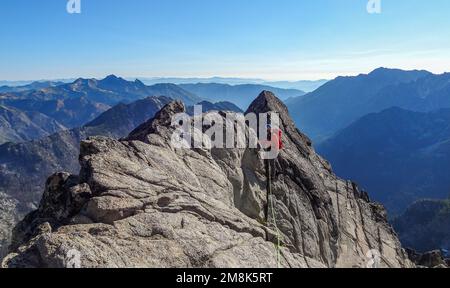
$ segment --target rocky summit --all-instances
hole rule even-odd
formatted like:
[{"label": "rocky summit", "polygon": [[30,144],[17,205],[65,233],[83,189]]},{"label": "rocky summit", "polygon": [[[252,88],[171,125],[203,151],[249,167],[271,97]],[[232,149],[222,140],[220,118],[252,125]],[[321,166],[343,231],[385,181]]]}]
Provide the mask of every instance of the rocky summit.
[{"label": "rocky summit", "polygon": [[170,125],[172,116],[186,109],[179,101],[168,104],[151,120],[139,127],[124,139],[116,140],[103,137],[90,138],[81,143],[80,158],[81,170],[79,176],[59,172],[48,179],[43,197],[38,209],[27,216],[13,231],[13,243],[2,263],[2,267],[65,267],[74,264],[84,267],[326,267],[367,267],[376,253],[381,267],[413,267],[386,217],[383,206],[370,202],[369,197],[352,182],[340,179],[333,173],[329,163],[316,154],[309,139],[296,128],[285,106],[272,93],[264,92],[252,104],[247,112],[263,113],[271,111],[280,113],[284,147],[274,164],[272,194],[268,194],[265,166],[257,149],[177,149],[171,143],[171,137],[175,128]]}]

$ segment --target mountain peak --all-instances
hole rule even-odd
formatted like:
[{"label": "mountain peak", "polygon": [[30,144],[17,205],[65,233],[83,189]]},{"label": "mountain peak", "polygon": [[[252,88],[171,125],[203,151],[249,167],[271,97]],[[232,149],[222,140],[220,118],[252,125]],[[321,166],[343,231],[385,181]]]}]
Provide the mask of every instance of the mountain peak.
[{"label": "mountain peak", "polygon": [[379,67],[368,74],[370,76],[382,76],[386,75],[399,76],[403,76],[407,75],[412,76],[415,78],[419,78],[423,76],[431,75],[432,73],[428,71],[424,70],[405,70],[394,68]]},{"label": "mountain peak", "polygon": [[172,117],[179,113],[184,113],[186,110],[184,104],[180,101],[173,101],[168,104],[161,109],[155,116],[155,117],[144,123],[131,132],[126,139],[129,140],[137,140],[146,142],[147,136],[154,133],[161,129],[168,128],[172,125]]},{"label": "mountain peak", "polygon": [[137,79],[135,79],[134,83],[141,86],[145,86],[145,85],[141,80]]},{"label": "mountain peak", "polygon": [[[155,116],[152,121],[158,120],[163,121],[170,126],[170,123],[171,117],[179,113],[184,113],[185,111],[185,107],[182,101],[172,101],[161,109]],[[166,121],[170,120],[169,121],[169,122]]]},{"label": "mountain peak", "polygon": [[378,73],[387,71],[396,70],[398,71],[400,69],[393,69],[384,67],[380,67],[373,70],[373,71],[368,74],[374,73]]},{"label": "mountain peak", "polygon": [[102,80],[117,80],[122,78],[115,76],[117,75],[111,74],[107,76]]},{"label": "mountain peak", "polygon": [[113,74],[110,75],[99,81],[102,84],[110,85],[117,84],[122,84],[128,83],[128,81],[124,79]]},{"label": "mountain peak", "polygon": [[163,88],[170,88],[168,87],[173,88],[180,89],[182,88],[178,85],[171,83],[158,83],[153,85],[150,87]]},{"label": "mountain peak", "polygon": [[255,99],[248,109],[246,113],[257,113],[255,114],[273,112],[277,113],[280,117],[280,129],[284,131],[286,135],[292,139],[303,155],[307,155],[311,153],[312,141],[306,135],[302,133],[297,129],[295,124],[290,115],[288,109],[284,103],[271,92],[265,90]]},{"label": "mountain peak", "polygon": [[252,103],[249,107],[247,113],[253,112],[254,113],[261,113],[274,112],[283,113],[287,112],[287,108],[281,100],[276,97],[274,93],[270,91],[264,90],[259,95]]},{"label": "mountain peak", "polygon": [[87,79],[79,77],[80,78],[78,78],[73,82],[74,84],[78,83],[82,83],[86,81]]},{"label": "mountain peak", "polygon": [[82,78],[80,77],[70,84],[67,84],[73,89],[77,90],[82,88],[83,87],[88,85],[89,81],[88,79]]}]

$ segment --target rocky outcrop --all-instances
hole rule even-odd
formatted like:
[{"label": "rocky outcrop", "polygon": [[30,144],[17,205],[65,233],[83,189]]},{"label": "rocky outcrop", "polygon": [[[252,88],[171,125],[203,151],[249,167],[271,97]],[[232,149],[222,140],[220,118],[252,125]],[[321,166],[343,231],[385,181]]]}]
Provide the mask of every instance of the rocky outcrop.
[{"label": "rocky outcrop", "polygon": [[[138,126],[150,118],[154,117],[164,106],[172,101],[169,97],[150,97],[128,104],[119,104],[101,115],[83,127],[57,133],[39,140],[20,143],[11,143],[0,145],[0,190],[2,190],[20,204],[21,210],[7,210],[13,214],[7,216],[11,219],[24,217],[17,214],[24,215],[36,209],[41,199],[47,177],[58,171],[65,171],[71,173],[78,173],[80,169],[78,158],[79,154],[80,141],[92,136],[104,136],[116,139],[126,136]],[[215,110],[229,110],[233,111],[238,108],[229,102],[217,103],[201,102],[204,111]],[[8,248],[1,243],[9,243],[9,239],[1,237],[9,235],[16,222],[8,222],[0,228],[0,249]]]},{"label": "rocky outcrop", "polygon": [[450,251],[450,199],[446,200],[422,200],[416,202],[408,208],[404,214],[393,220],[393,226],[399,237],[404,247],[413,249],[421,253],[435,250]]},{"label": "rocky outcrop", "polygon": [[44,196],[38,210],[29,215],[16,227],[11,252],[3,261],[3,267],[63,267],[67,265],[67,258],[76,250],[80,267],[365,267],[371,264],[373,254],[382,267],[412,267],[411,263],[388,222],[383,207],[370,202],[354,183],[337,178],[332,172],[330,165],[315,153],[308,138],[296,129],[285,106],[271,93],[263,92],[250,107],[248,112],[264,113],[271,111],[280,113],[284,147],[274,164],[272,195],[268,195],[267,182],[264,162],[256,149],[177,149],[170,143],[173,130],[171,119],[174,114],[185,111],[180,102],[172,102],[164,108],[150,121],[140,126],[125,139],[117,140],[101,137],[91,138],[82,142],[80,154],[81,171],[79,177],[59,173],[48,179]]},{"label": "rocky outcrop", "polygon": [[[166,97],[150,97],[128,104],[119,104],[101,115],[96,119],[83,127],[57,133],[38,140],[21,143],[9,143],[0,145],[0,190],[7,194],[11,201],[18,203],[17,209],[7,209],[7,207],[0,206],[3,211],[3,217],[10,219],[21,219],[26,214],[36,209],[40,202],[45,185],[45,181],[48,176],[58,171],[66,171],[72,173],[78,173],[80,169],[78,158],[80,142],[90,136],[100,135],[115,138],[123,137],[147,119],[154,116],[159,110],[172,100]],[[4,221],[0,228],[0,250],[6,250],[10,239],[10,232],[17,223],[16,221]]]},{"label": "rocky outcrop", "polygon": [[406,249],[410,259],[419,267],[432,268],[447,268],[449,267],[447,261],[447,259],[444,259],[444,256],[440,250],[436,250],[424,253],[419,253],[411,249]]},{"label": "rocky outcrop", "polygon": [[10,197],[4,193],[0,191],[0,260],[7,254],[8,250],[8,246],[10,245],[11,233],[11,229],[18,220],[17,218],[20,214],[18,211],[18,202]]}]

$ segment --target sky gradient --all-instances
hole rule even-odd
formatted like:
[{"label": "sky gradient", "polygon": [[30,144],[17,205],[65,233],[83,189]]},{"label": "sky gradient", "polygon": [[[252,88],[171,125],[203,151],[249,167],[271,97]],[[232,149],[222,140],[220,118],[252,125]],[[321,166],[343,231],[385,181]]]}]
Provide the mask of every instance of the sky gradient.
[{"label": "sky gradient", "polygon": [[214,76],[256,78],[275,80],[331,79],[339,75],[352,75],[368,72],[380,66],[407,69],[426,69],[436,73],[450,71],[450,0],[382,0],[382,14],[368,14],[366,10],[367,0],[154,0],[81,0],[82,14],[68,14],[66,10],[67,0],[1,0],[0,5],[0,80],[30,80],[87,77],[101,77],[112,73],[125,77],[209,77]]}]

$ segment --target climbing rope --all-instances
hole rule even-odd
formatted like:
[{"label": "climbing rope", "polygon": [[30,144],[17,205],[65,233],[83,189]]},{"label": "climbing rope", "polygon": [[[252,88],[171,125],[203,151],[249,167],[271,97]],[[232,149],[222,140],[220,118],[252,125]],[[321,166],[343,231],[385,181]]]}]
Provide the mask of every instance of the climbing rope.
[{"label": "climbing rope", "polygon": [[[274,194],[273,196],[272,190],[271,183],[272,185],[271,177],[272,177],[270,160],[267,160],[268,178],[268,202],[269,202],[270,202],[270,207],[272,215],[272,218],[273,224],[276,230],[277,240],[276,248],[277,262],[277,268],[281,268],[281,260],[280,262],[281,254],[281,238],[280,231],[278,227],[275,215]],[[268,208],[269,207],[269,203],[268,204]]]}]

